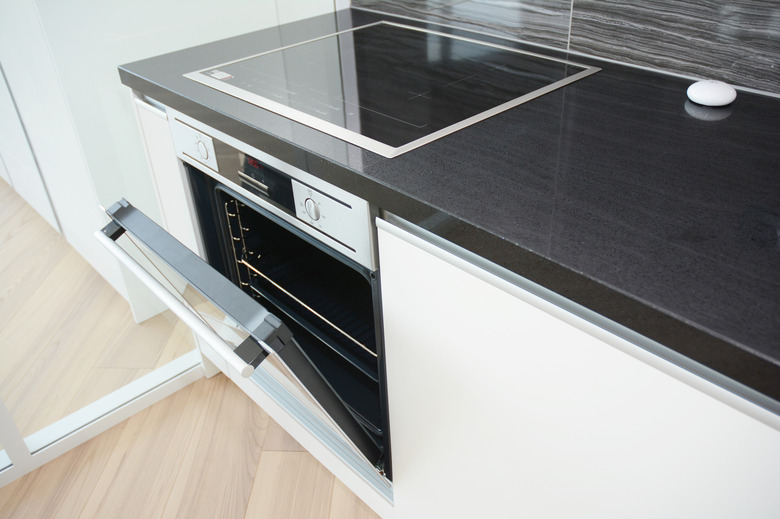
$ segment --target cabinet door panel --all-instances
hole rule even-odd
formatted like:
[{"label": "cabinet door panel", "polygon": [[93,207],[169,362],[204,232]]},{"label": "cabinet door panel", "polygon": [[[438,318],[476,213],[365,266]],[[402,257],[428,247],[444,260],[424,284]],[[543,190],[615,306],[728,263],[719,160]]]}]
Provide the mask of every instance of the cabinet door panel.
[{"label": "cabinet door panel", "polygon": [[190,199],[189,186],[185,178],[185,174],[177,159],[174,144],[170,132],[168,119],[165,112],[133,96],[135,110],[149,165],[154,181],[163,225],[170,234],[193,251],[200,254],[202,250],[193,223],[197,221]]},{"label": "cabinet door panel", "polygon": [[478,277],[459,268],[464,262],[442,250],[430,252],[412,243],[420,239],[382,222],[379,235],[390,419],[392,434],[396,517],[422,517],[780,517],[780,432],[626,353],[632,344],[622,344],[622,350],[602,341],[605,331],[573,316],[565,321],[550,312],[547,302],[485,272]]},{"label": "cabinet door panel", "polygon": [[1,67],[0,68],[0,170],[1,176],[8,181],[21,196],[56,230],[60,230],[48,193],[40,173],[23,125]]}]

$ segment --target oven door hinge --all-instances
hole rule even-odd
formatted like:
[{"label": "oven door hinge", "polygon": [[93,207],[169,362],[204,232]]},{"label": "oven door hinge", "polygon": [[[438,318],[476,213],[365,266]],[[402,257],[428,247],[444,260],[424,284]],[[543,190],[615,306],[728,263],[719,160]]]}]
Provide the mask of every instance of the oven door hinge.
[{"label": "oven door hinge", "polygon": [[257,341],[253,337],[249,336],[234,350],[234,353],[245,362],[256,368],[258,367],[260,363],[268,357],[269,353],[259,345]]},{"label": "oven door hinge", "polygon": [[278,354],[282,348],[289,344],[292,338],[292,333],[289,329],[279,318],[272,314],[267,314],[261,325],[251,332],[250,336],[240,344],[234,351],[242,360],[256,368],[260,363],[268,357],[270,353],[259,343],[261,342]]},{"label": "oven door hinge", "polygon": [[125,233],[125,229],[121,226],[115,221],[111,220],[106,226],[101,229],[102,233],[106,235],[110,240],[115,241]]}]

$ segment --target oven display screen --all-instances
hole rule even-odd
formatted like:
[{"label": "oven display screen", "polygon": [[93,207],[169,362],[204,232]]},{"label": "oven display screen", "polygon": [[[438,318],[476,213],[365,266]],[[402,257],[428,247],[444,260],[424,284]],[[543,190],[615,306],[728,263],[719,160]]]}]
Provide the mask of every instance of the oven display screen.
[{"label": "oven display screen", "polygon": [[282,207],[292,214],[295,214],[295,207],[291,179],[283,173],[242,152],[238,152],[241,169],[238,173],[240,181],[240,185],[252,193],[272,202],[276,205]]}]

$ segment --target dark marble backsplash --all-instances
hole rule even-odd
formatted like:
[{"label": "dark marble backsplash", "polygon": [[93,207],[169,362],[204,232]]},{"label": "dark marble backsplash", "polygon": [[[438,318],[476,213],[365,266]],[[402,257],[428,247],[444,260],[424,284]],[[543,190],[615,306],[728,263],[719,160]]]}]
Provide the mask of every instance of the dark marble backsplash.
[{"label": "dark marble backsplash", "polygon": [[456,23],[467,28],[575,51],[622,62],[699,78],[721,79],[735,85],[780,94],[780,3],[776,0],[736,0],[728,3],[716,0],[646,0],[642,2],[590,0],[352,0],[353,6],[444,23]]}]

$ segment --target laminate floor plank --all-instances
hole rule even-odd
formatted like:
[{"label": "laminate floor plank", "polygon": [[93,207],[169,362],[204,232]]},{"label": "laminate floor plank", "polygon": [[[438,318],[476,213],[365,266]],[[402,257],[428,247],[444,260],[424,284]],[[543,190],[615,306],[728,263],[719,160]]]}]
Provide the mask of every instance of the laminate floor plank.
[{"label": "laminate floor plank", "polygon": [[208,381],[210,392],[201,427],[196,431],[184,456],[182,465],[174,483],[163,514],[164,518],[203,518],[240,519],[244,516],[261,453],[261,447],[271,420],[225,376],[218,376]]},{"label": "laminate floor plank", "polygon": [[116,340],[109,341],[94,366],[100,368],[123,368],[152,369],[157,366],[163,349],[168,342],[170,337],[174,334],[175,323],[168,320],[169,313],[165,313],[156,316],[144,322],[141,327],[131,320],[124,320],[115,331]]},{"label": "laminate floor plank", "polygon": [[0,489],[0,519],[22,519],[53,518],[74,519],[80,516],[96,485],[99,478],[125,427],[125,423],[121,423],[89,441],[64,454],[35,471],[5,486]]},{"label": "laminate floor plank", "polygon": [[[48,227],[37,214],[29,215],[29,220],[20,222],[18,218],[13,218],[9,221],[0,216],[0,229],[12,227],[15,234],[7,232],[0,233],[0,285],[0,315],[7,319],[14,318],[20,306],[32,296],[33,289],[39,284],[41,274],[49,269],[53,259],[61,258],[69,246],[52,228]],[[0,213],[7,212],[3,209]]]},{"label": "laminate floor plank", "polygon": [[[23,376],[6,401],[21,431],[27,435],[65,416],[79,388],[86,384],[93,385],[87,378],[115,329],[121,328],[129,316],[122,317],[127,306],[101,278],[81,278],[82,295],[90,304],[66,304],[73,295],[53,290],[50,300],[38,307],[43,313],[35,315],[32,310],[15,321],[25,329],[35,331],[26,342],[17,329],[11,328],[11,332],[16,338],[12,341],[35,355],[23,362],[29,365],[27,369],[19,370]],[[37,326],[42,314],[46,316],[46,326]],[[6,338],[1,331],[0,337]]]},{"label": "laminate floor plank", "polygon": [[93,339],[101,330],[101,319],[94,310],[90,312],[89,305],[72,304],[73,293],[67,283],[57,283],[57,275],[68,277],[81,288],[81,297],[96,303],[102,310],[108,310],[116,298],[97,278],[84,272],[83,260],[71,249],[53,272],[43,278],[41,286],[37,287],[28,303],[22,306],[18,315],[4,324],[0,332],[3,362],[7,367],[2,374],[3,397],[23,434],[28,435],[64,416],[63,412],[71,400],[84,373],[92,364],[90,357],[92,347],[101,347],[101,342]]},{"label": "laminate floor plank", "polygon": [[379,516],[369,507],[359,499],[344,485],[338,480],[334,480],[333,494],[329,514],[330,519],[342,518],[347,519],[379,519]]},{"label": "laminate floor plank", "polygon": [[334,477],[307,452],[287,451],[263,451],[245,517],[247,519],[328,519],[330,515],[330,506],[332,497]]},{"label": "laminate floor plank", "polygon": [[[151,367],[153,369],[162,366],[191,351],[196,347],[192,330],[184,323],[177,318],[171,311],[165,311],[162,315],[155,317],[164,319],[167,323],[166,328],[170,327],[170,333],[166,332],[162,338],[155,338],[161,342],[159,347],[160,353],[155,365]],[[130,347],[130,343],[125,346]]]},{"label": "laminate floor plank", "polygon": [[35,264],[48,256],[44,251],[47,244],[53,243],[52,238],[60,235],[50,226],[18,195],[4,181],[0,180],[0,272],[6,271],[11,265],[16,264],[24,271],[35,271]]},{"label": "laminate floor plank", "polygon": [[[287,434],[222,374],[210,379],[202,379],[0,490],[0,519],[78,518],[83,519],[112,518],[247,518],[283,518],[374,519],[375,515],[307,452],[298,450],[271,451],[262,449],[270,431],[280,438]],[[287,447],[298,444],[291,439],[272,441],[268,446]]]},{"label": "laminate floor plank", "polygon": [[210,385],[205,380],[188,386],[127,420],[123,433],[108,461],[92,496],[82,513],[82,517],[121,517],[132,509],[134,517],[153,518],[161,517],[194,435],[203,426],[204,416],[210,396]]},{"label": "laminate floor plank", "polygon": [[305,451],[305,449],[295,440],[280,426],[275,422],[272,421],[268,428],[265,437],[263,448],[264,451]]},{"label": "laminate floor plank", "polygon": [[[192,334],[167,311],[139,325],[134,322],[128,305],[114,290],[76,251],[4,182],[0,180],[0,396],[9,408],[23,434],[30,434],[130,382],[126,374],[134,373],[137,378],[194,348]],[[119,368],[127,370],[112,381],[101,368]]]}]

